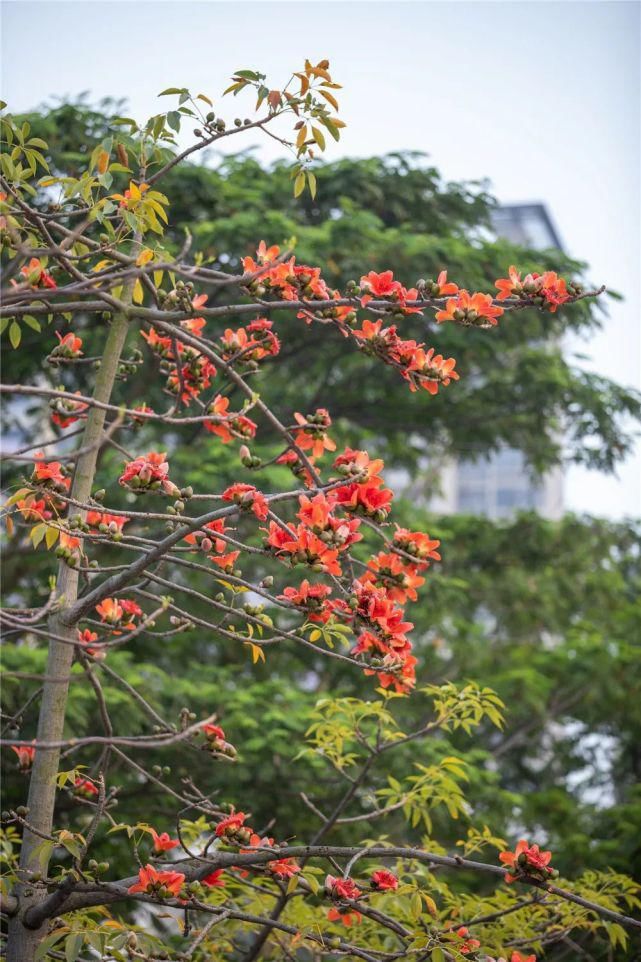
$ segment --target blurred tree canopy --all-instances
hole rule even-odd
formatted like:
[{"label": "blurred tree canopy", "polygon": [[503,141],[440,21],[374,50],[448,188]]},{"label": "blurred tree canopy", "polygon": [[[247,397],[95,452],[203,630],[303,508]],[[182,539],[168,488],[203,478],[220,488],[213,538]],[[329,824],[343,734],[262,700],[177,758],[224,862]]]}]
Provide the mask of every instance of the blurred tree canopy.
[{"label": "blurred tree canopy", "polygon": [[[641,526],[568,516],[556,524],[527,513],[502,524],[476,517],[435,517],[409,498],[399,508],[401,524],[423,528],[442,540],[444,561],[430,569],[421,601],[411,608],[424,683],[473,679],[494,688],[508,705],[506,732],[486,731],[473,750],[458,734],[407,748],[409,763],[452,754],[470,761],[477,803],[469,824],[512,836],[524,830],[559,853],[554,862],[564,874],[608,866],[641,878],[641,607]],[[565,332],[589,333],[600,323],[602,305],[585,300],[555,314],[521,311],[490,332],[448,325],[429,331],[423,319],[405,318],[402,332],[457,358],[461,381],[436,397],[411,395],[391,370],[370,376],[367,359],[354,351],[345,356],[342,338],[297,321],[273,316],[284,345],[279,369],[257,387],[272,406],[293,407],[301,396],[331,408],[338,441],[363,446],[414,473],[425,461],[454,455],[481,456],[507,445],[522,451],[534,472],[568,459],[610,471],[629,449],[631,425],[641,412],[639,396],[598,375],[579,371],[562,353],[560,343]],[[471,290],[483,289],[487,278],[504,276],[508,265],[580,275],[585,267],[557,251],[525,251],[495,237],[489,224],[494,201],[483,183],[447,183],[423,156],[410,153],[336,162],[317,167],[318,194],[294,199],[285,164],[263,165],[249,153],[174,169],[164,183],[177,223],[187,223],[214,266],[232,267],[261,240],[279,244],[292,238],[299,261],[323,265],[324,278],[337,285],[360,276],[364,263],[375,270],[391,269],[406,285],[447,268],[451,279]],[[279,774],[298,747],[321,692],[367,695],[339,664],[281,650],[263,665],[249,666],[247,654],[213,642],[195,629],[176,635],[161,651],[111,652],[108,661],[169,715],[186,704],[205,714],[222,705],[225,730],[244,750],[231,775],[223,762],[214,772],[221,799],[241,783],[256,826],[269,814],[306,832],[300,791],[328,807],[339,784],[321,783],[312,755],[299,760],[296,781],[284,785]],[[27,114],[33,134],[49,141],[53,168],[74,173],[87,159],[70,145],[91,144],[109,131],[109,118],[120,105],[106,101],[96,110],[81,102]],[[173,464],[198,486],[210,476],[233,479],[235,453],[199,436],[197,448],[184,443]],[[5,579],[33,600],[42,562],[28,547],[14,545],[7,550]],[[164,829],[163,812],[148,810],[144,781],[133,772],[123,791],[144,817]],[[42,376],[26,351],[5,355],[6,379],[27,380]],[[14,713],[38,683],[7,677],[5,712]],[[71,690],[69,734],[91,708],[91,694],[78,682]],[[106,693],[114,721],[134,731],[139,719],[118,717],[131,705],[113,686]],[[150,358],[145,375],[145,400],[160,403],[162,384]],[[43,670],[44,651],[35,644],[29,655],[34,675]],[[191,771],[177,750],[171,767],[188,778]],[[116,484],[107,499],[114,507],[126,504]],[[136,379],[127,386],[132,404],[140,398]],[[30,736],[34,717],[26,711],[23,730]],[[186,238],[174,235],[169,243],[180,247]],[[420,711],[411,698],[404,711]],[[47,336],[24,330],[25,339]],[[389,836],[398,829],[389,815]]]}]

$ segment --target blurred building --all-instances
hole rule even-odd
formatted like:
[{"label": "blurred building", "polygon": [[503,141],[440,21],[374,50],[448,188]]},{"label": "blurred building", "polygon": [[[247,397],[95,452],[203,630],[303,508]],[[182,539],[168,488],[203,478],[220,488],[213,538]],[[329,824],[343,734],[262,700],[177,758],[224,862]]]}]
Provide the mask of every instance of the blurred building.
[{"label": "blurred building", "polygon": [[[507,448],[488,458],[452,461],[445,466],[440,477],[441,494],[431,499],[430,506],[436,511],[446,513],[469,513],[485,515],[493,519],[507,517],[520,510],[535,510],[544,517],[557,520],[563,513],[563,473],[560,467],[533,481],[520,451]],[[495,212],[492,223],[497,234],[514,243],[534,249],[562,248],[560,240],[544,204],[516,204],[500,206]]]}]

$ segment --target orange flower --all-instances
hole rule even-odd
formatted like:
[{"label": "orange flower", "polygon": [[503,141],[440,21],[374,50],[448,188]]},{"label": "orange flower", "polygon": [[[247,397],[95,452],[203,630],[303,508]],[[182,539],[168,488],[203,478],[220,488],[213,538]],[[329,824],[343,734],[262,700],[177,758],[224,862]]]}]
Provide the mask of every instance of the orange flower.
[{"label": "orange flower", "polygon": [[153,839],[154,849],[158,853],[171,850],[177,847],[180,843],[178,839],[172,839],[167,832],[159,834],[152,828],[151,833]]},{"label": "orange flower", "polygon": [[279,878],[285,879],[290,878],[301,871],[300,866],[291,858],[283,858],[267,863],[267,870]]},{"label": "orange flower", "polygon": [[543,880],[547,878],[556,876],[556,870],[549,867],[552,855],[550,851],[541,851],[537,844],[530,846],[526,840],[521,839],[517,844],[514,852],[501,852],[498,859],[511,869],[511,873],[505,875],[506,883],[513,883],[520,875],[530,876]]},{"label": "orange flower", "polygon": [[103,622],[107,622],[112,624],[120,621],[123,615],[123,609],[115,598],[106,598],[97,605],[95,609]]},{"label": "orange flower", "polygon": [[346,910],[333,907],[328,910],[327,917],[328,921],[340,922],[344,925],[348,927],[354,924],[358,924],[362,921],[362,917],[361,913],[355,910]]},{"label": "orange flower", "polygon": [[321,457],[325,450],[333,451],[337,448],[335,442],[328,437],[326,431],[331,425],[331,419],[326,409],[320,408],[312,415],[305,416],[298,412],[294,415],[297,422],[303,429],[296,432],[295,441],[298,447],[304,451],[311,450],[313,458]]},{"label": "orange flower", "polygon": [[338,558],[338,551],[330,548],[319,538],[302,525],[298,525],[294,532],[294,537],[286,531],[279,525],[272,521],[269,528],[266,544],[275,550],[276,556],[289,555],[289,559],[292,564],[302,563],[310,565],[314,569],[341,576],[341,568]]},{"label": "orange flower", "polygon": [[466,955],[480,947],[481,944],[479,940],[473,938],[469,938],[469,930],[463,926],[457,930],[455,934],[459,939],[463,940],[462,944],[457,946],[458,951],[463,955]]},{"label": "orange flower", "polygon": [[465,290],[460,290],[457,296],[447,300],[445,309],[438,312],[435,316],[437,322],[452,321],[456,323],[479,326],[496,325],[498,317],[504,313],[503,308],[493,304],[493,300],[491,295],[477,292],[471,295]]},{"label": "orange flower", "polygon": [[99,794],[99,790],[91,780],[77,776],[74,782],[74,793],[79,796],[90,800]]},{"label": "orange flower", "polygon": [[252,832],[250,828],[243,826],[247,816],[244,812],[237,812],[231,814],[220,821],[216,827],[215,832],[215,837],[238,842],[244,844],[248,844],[252,836]]},{"label": "orange flower", "polygon": [[30,260],[29,264],[22,267],[19,273],[24,277],[27,284],[34,289],[45,287],[55,289],[57,286],[51,275],[44,268],[39,258],[34,257]]},{"label": "orange flower", "polygon": [[95,659],[102,660],[106,659],[106,652],[102,645],[93,646],[93,644],[98,638],[97,633],[87,629],[80,631],[78,628],[77,633],[78,642],[83,646],[86,653]]},{"label": "orange flower", "polygon": [[264,495],[251,485],[243,483],[235,483],[226,489],[223,493],[222,498],[224,501],[233,502],[246,509],[250,509],[258,519],[265,520],[268,515],[268,503]]},{"label": "orange flower", "polygon": [[204,422],[205,429],[219,437],[223,443],[229,443],[234,437],[247,440],[256,436],[257,425],[247,417],[241,414],[235,415],[228,411],[229,403],[229,398],[217,394],[213,402],[208,406],[207,413],[216,415],[221,418],[221,422],[209,421]]},{"label": "orange flower", "polygon": [[341,878],[327,875],[325,882],[325,890],[328,896],[334,899],[356,900],[361,896],[361,892],[351,878]]},{"label": "orange flower", "polygon": [[407,600],[416,601],[418,596],[416,589],[424,583],[425,579],[417,574],[417,566],[404,562],[397,554],[381,552],[369,561],[368,569],[361,577],[361,583],[370,582],[385,588],[390,599],[403,605]]},{"label": "orange flower", "polygon": [[158,871],[152,866],[148,864],[139,870],[139,881],[128,888],[128,894],[143,893],[154,895],[160,898],[178,897],[185,880],[185,874],[171,871]]},{"label": "orange flower", "polygon": [[443,355],[435,355],[433,347],[426,351],[422,348],[417,348],[413,352],[402,375],[409,382],[410,390],[414,392],[420,387],[432,395],[436,395],[440,385],[448,386],[451,380],[459,380],[459,375],[454,369],[457,361],[453,358],[445,359]]},{"label": "orange flower", "polygon": [[68,359],[72,359],[80,357],[83,353],[81,349],[83,343],[82,339],[70,331],[63,336],[56,331],[56,336],[60,343],[51,350],[51,357],[62,357]]},{"label": "orange flower", "polygon": [[36,499],[34,495],[29,495],[27,498],[16,501],[16,507],[25,521],[34,522],[49,520],[52,516],[52,512],[47,509],[47,501],[44,499]]},{"label": "orange flower", "polygon": [[225,887],[225,881],[221,879],[224,871],[223,869],[217,869],[200,880],[202,884],[208,887]]},{"label": "orange flower", "polygon": [[422,561],[429,558],[435,560],[440,561],[441,557],[437,550],[441,542],[437,540],[432,540],[427,534],[420,532],[410,532],[409,530],[396,526],[396,531],[393,538],[394,544],[406,553],[414,556]]},{"label": "orange flower", "polygon": [[22,745],[18,746],[11,746],[18,757],[18,764],[21,771],[27,771],[31,768],[34,758],[36,749],[31,745]]},{"label": "orange flower", "polygon": [[51,482],[52,486],[68,486],[68,479],[64,478],[62,464],[56,461],[52,462],[36,461],[32,477],[35,482],[45,484]]},{"label": "orange flower", "polygon": [[373,888],[378,891],[392,891],[397,889],[399,884],[398,879],[394,874],[386,870],[378,870],[372,873],[371,880],[372,889]]}]

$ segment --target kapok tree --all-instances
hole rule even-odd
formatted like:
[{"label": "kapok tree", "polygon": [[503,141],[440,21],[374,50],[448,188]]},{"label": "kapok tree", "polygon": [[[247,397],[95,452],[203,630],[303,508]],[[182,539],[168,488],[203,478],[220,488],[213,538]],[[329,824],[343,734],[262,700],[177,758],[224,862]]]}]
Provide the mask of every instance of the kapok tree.
[{"label": "kapok tree", "polygon": [[[271,89],[258,71],[239,70],[227,92],[256,91],[258,119],[224,123],[207,96],[172,87],[179,104],[140,126],[126,117],[114,122],[115,134],[88,152],[86,170],[76,179],[48,169],[47,145],[7,117],[2,120],[2,249],[6,266],[1,321],[14,350],[20,348],[24,325],[38,332],[49,375],[32,384],[4,384],[9,409],[25,396],[43,400],[23,445],[5,455],[22,475],[2,508],[8,535],[60,559],[45,604],[29,604],[12,584],[2,626],[14,646],[49,645],[42,684],[6,722],[6,744],[29,783],[27,802],[3,813],[9,879],[3,893],[8,962],[60,959],[108,960],[306,958],[527,960],[577,933],[621,944],[641,923],[625,913],[639,903],[632,880],[609,872],[558,883],[550,854],[528,839],[510,847],[487,831],[469,829],[458,853],[449,855],[430,835],[434,810],[444,808],[453,818],[472,809],[462,790],[467,774],[455,756],[431,765],[411,764],[417,744],[457,728],[469,733],[484,719],[501,726],[503,705],[492,691],[472,684],[418,684],[406,604],[414,600],[441,545],[427,533],[399,527],[391,519],[393,497],[374,453],[335,446],[330,412],[304,396],[297,412],[275,410],[260,399],[260,382],[279,358],[281,344],[273,318],[292,310],[304,325],[322,323],[375,366],[393,367],[412,392],[434,394],[459,380],[455,360],[401,334],[406,316],[488,329],[527,306],[554,312],[559,304],[599,295],[552,273],[521,275],[513,266],[491,293],[461,291],[445,271],[408,289],[389,272],[368,272],[341,291],[328,289],[319,267],[298,263],[292,250],[260,241],[255,255],[242,257],[242,272],[213,270],[187,239],[179,252],[162,245],[169,201],[159,188],[166,173],[198,150],[251,129],[273,136],[294,153],[293,192],[315,191],[314,152],[342,129],[328,62],[308,63],[281,89]],[[315,753],[343,786],[335,799],[300,797],[319,822],[313,837],[300,838],[293,825],[255,826],[246,798],[222,798],[190,777],[174,785],[163,767],[147,765],[145,755],[179,743],[187,758],[206,755],[212,764],[243,764],[243,748],[221,724],[226,695],[201,719],[188,709],[171,719],[109,666],[109,652],[150,636],[170,646],[173,634],[193,627],[264,662],[275,646],[298,646],[372,677],[372,700],[328,696],[318,703],[303,751]],[[172,469],[172,454],[193,429],[237,450],[238,479],[223,489],[197,491]],[[118,801],[119,779],[127,770],[174,805],[173,825],[130,824]],[[80,670],[93,691],[100,733],[64,730],[69,684]],[[105,693],[118,685],[150,722],[144,731],[115,731]],[[97,858],[114,830],[127,832],[132,870],[119,879]],[[384,834],[385,816],[402,810],[409,826],[425,825],[425,844],[411,846]],[[424,699],[425,722],[406,732],[398,719],[407,697]],[[161,412],[146,405],[144,382],[163,378],[168,405]],[[175,135],[183,121],[197,121],[194,146],[178,152]],[[391,755],[408,762],[405,777],[376,782]],[[73,390],[87,366],[91,365],[93,390]],[[480,862],[468,856],[489,845],[499,856]],[[20,730],[37,707],[37,735]],[[119,476],[109,469],[109,451],[124,459]],[[134,404],[121,400],[125,389],[140,395]],[[282,128],[291,119],[295,138]]]}]

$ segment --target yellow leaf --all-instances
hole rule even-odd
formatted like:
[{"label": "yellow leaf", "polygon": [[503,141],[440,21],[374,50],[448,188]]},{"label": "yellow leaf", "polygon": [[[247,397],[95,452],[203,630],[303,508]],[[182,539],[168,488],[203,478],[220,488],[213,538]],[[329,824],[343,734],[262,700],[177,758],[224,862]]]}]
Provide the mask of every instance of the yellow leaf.
[{"label": "yellow leaf", "polygon": [[101,150],[98,156],[97,163],[97,168],[100,175],[104,174],[108,170],[109,162],[109,153],[105,150]]},{"label": "yellow leaf", "polygon": [[436,904],[433,899],[424,892],[422,892],[421,895],[429,913],[434,917],[438,916],[438,912]]},{"label": "yellow leaf", "polygon": [[262,647],[251,642],[244,642],[244,644],[250,646],[252,653],[252,661],[254,665],[260,660],[265,661],[265,655]]},{"label": "yellow leaf", "polygon": [[307,135],[307,126],[303,125],[299,131],[297,136],[296,143],[297,148],[302,147],[306,139]]},{"label": "yellow leaf", "polygon": [[300,171],[297,176],[295,180],[294,187],[294,196],[297,197],[303,192],[305,185],[306,180],[304,171]]},{"label": "yellow leaf", "polygon": [[339,105],[335,97],[326,90],[320,89],[318,92],[333,106],[336,111],[340,110],[339,109]]},{"label": "yellow leaf", "polygon": [[25,496],[30,493],[30,489],[26,488],[22,488],[17,491],[5,502],[4,507],[10,507]]},{"label": "yellow leaf", "polygon": [[132,295],[132,299],[134,303],[139,305],[142,304],[144,297],[144,293],[142,284],[140,279],[138,278],[135,282]]},{"label": "yellow leaf", "polygon": [[154,251],[150,248],[146,248],[141,251],[136,260],[136,266],[143,266],[153,259],[154,255]]},{"label": "yellow leaf", "polygon": [[137,185],[132,181],[130,181],[129,189],[130,195],[130,199],[136,201],[140,201],[141,197],[141,191]]}]

